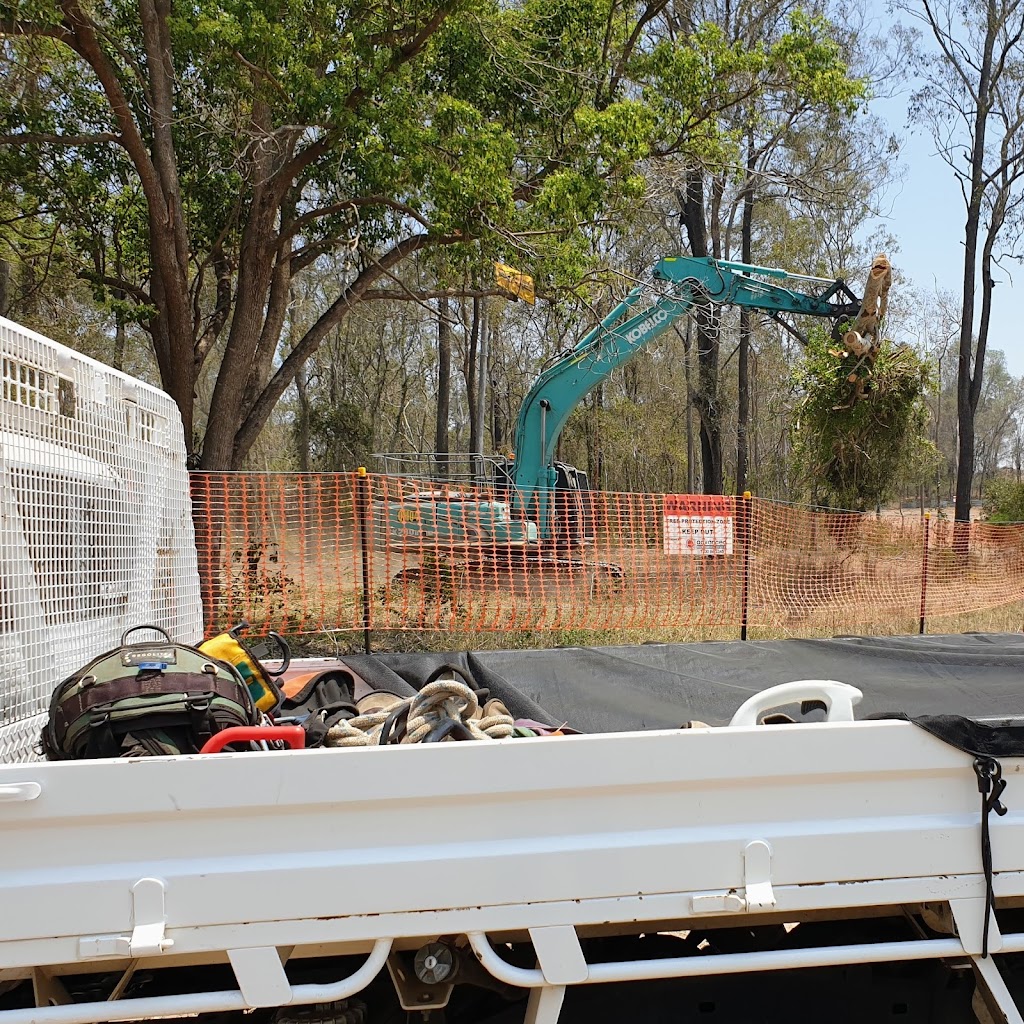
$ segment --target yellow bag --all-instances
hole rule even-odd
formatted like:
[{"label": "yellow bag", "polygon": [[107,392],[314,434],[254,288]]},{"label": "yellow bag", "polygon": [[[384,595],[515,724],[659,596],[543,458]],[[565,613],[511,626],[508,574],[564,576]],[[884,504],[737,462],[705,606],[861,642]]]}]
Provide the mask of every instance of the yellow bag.
[{"label": "yellow bag", "polygon": [[279,707],[283,699],[282,691],[275,679],[283,675],[290,661],[290,651],[286,642],[278,634],[271,632],[267,635],[279,649],[282,657],[282,668],[272,675],[258,659],[270,652],[265,645],[248,646],[241,639],[241,632],[248,628],[248,622],[243,622],[230,630],[207,640],[199,645],[199,650],[219,660],[234,666],[246,683],[256,708],[265,714],[270,714]]}]

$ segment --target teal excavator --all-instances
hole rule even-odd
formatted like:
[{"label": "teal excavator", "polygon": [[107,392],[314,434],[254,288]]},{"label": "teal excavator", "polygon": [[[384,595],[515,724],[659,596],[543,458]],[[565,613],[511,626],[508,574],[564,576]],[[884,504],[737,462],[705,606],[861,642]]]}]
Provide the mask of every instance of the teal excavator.
[{"label": "teal excavator", "polygon": [[[689,257],[668,257],[657,262],[651,281],[637,286],[572,349],[561,354],[539,376],[523,402],[518,416],[514,459],[492,461],[488,497],[473,489],[461,490],[453,483],[412,488],[401,500],[387,500],[377,527],[379,539],[390,547],[485,551],[506,555],[515,549],[535,558],[542,551],[562,551],[588,543],[593,529],[587,474],[554,458],[558,439],[573,410],[599,384],[697,306],[706,304],[739,306],[763,311],[798,337],[803,337],[787,316],[808,316],[831,319],[834,328],[857,317],[862,304],[842,280],[829,280],[731,261]],[[635,309],[654,290],[658,297],[637,313]]]}]

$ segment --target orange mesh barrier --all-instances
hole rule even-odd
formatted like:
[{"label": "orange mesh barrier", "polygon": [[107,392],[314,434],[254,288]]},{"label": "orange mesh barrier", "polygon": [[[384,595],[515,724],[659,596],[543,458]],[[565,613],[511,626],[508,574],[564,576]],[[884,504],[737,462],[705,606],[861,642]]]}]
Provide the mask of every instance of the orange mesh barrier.
[{"label": "orange mesh barrier", "polygon": [[[751,625],[779,634],[917,631],[921,615],[964,629],[955,618],[1024,601],[1024,526],[971,525],[955,546],[951,522],[819,512],[754,498],[557,492],[553,539],[537,544],[503,491],[377,475],[196,473],[190,480],[207,633],[247,619],[255,629],[292,634],[358,629],[463,631],[572,630],[702,631]],[[592,539],[583,547],[569,542],[583,534]]]}]

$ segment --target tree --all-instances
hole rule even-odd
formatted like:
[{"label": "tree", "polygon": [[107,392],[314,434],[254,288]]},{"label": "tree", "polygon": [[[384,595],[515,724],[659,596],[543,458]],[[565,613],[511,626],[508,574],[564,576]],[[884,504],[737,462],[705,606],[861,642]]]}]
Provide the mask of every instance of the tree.
[{"label": "tree", "polygon": [[985,492],[984,507],[986,519],[994,523],[1024,523],[1024,484],[1007,479],[1000,479],[993,482]]},{"label": "tree", "polygon": [[[1024,175],[1024,66],[1020,58],[1024,26],[1023,0],[921,0],[923,9],[907,8],[922,23],[936,45],[935,52],[919,52],[915,69],[926,83],[913,97],[911,116],[926,123],[942,158],[953,171],[961,187],[966,210],[957,385],[958,447],[955,518],[960,523],[969,523],[975,465],[975,421],[983,385],[993,295],[999,263],[1020,237],[1022,206],[1021,180]],[[954,542],[959,550],[966,550],[967,530],[957,528]],[[976,298],[979,275],[981,286],[980,308]]]},{"label": "tree", "polygon": [[[164,0],[83,5],[79,0],[0,0],[0,30],[7,59],[0,94],[0,174],[20,187],[19,199],[48,230],[54,249],[108,303],[121,302],[150,336],[163,385],[173,397],[204,469],[238,467],[299,368],[362,301],[464,293],[438,284],[423,254],[450,247],[452,263],[485,267],[494,255],[526,266],[546,291],[579,278],[590,257],[586,226],[605,217],[623,221],[642,190],[635,163],[653,153],[708,152],[719,113],[745,97],[750,72],[787,59],[782,50],[732,48],[718,34],[698,30],[666,47],[648,44],[667,0],[522,0],[400,0],[388,5],[276,0],[255,6],[246,0],[197,0],[185,14]],[[280,345],[292,284],[327,259],[341,270],[338,284],[304,334],[283,351]],[[206,375],[211,381],[208,417],[195,401]],[[397,287],[393,277],[407,264],[420,268]],[[809,35],[804,26],[794,26],[791,43]]]},{"label": "tree", "polygon": [[[674,191],[678,206],[679,224],[692,256],[752,260],[755,205],[771,185],[796,194],[801,187],[798,178],[772,174],[780,153],[805,122],[826,123],[831,137],[840,133],[840,115],[851,115],[865,90],[865,83],[851,74],[834,26],[777,0],[750,0],[740,3],[698,5],[680,16],[684,26],[689,18],[710,17],[732,46],[754,48],[774,40],[773,50],[787,55],[775,64],[765,64],[753,82],[746,101],[722,112],[721,136],[728,143],[715,162],[674,161],[681,166]],[[698,302],[694,310],[697,363],[696,382],[692,397],[699,414],[704,492],[721,493],[724,483],[723,427],[725,400],[719,385],[723,320],[720,308]],[[749,354],[753,319],[746,311],[741,315],[738,352],[737,483],[742,487],[746,479],[749,390]]]}]

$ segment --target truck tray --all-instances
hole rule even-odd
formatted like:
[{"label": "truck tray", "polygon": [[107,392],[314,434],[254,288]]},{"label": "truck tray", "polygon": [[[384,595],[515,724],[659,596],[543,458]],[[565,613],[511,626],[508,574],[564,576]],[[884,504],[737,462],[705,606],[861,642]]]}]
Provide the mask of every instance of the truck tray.
[{"label": "truck tray", "polygon": [[[986,886],[981,853],[981,806],[972,759],[905,721],[831,722],[445,744],[3,766],[0,770],[0,982],[31,978],[37,1006],[1,1010],[0,1024],[78,1024],[336,1001],[356,994],[395,958],[444,936],[501,983],[531,992],[526,1018],[532,1024],[555,1021],[567,986],[939,958],[970,964],[987,999],[1010,1021],[1022,1020],[991,955],[983,956]],[[596,934],[639,934],[903,914],[924,915],[918,939],[830,944],[616,962],[589,963],[580,940]],[[70,1002],[62,976],[226,962],[233,968],[234,988],[115,1000]],[[994,896],[1002,919],[1024,900],[1024,760],[1003,760],[1008,814],[991,819]],[[328,984],[294,984],[288,974],[304,958],[364,954],[363,965]],[[987,953],[1023,952],[1024,932],[1005,928],[990,916]],[[510,963],[504,943],[530,942],[535,966]]]}]

